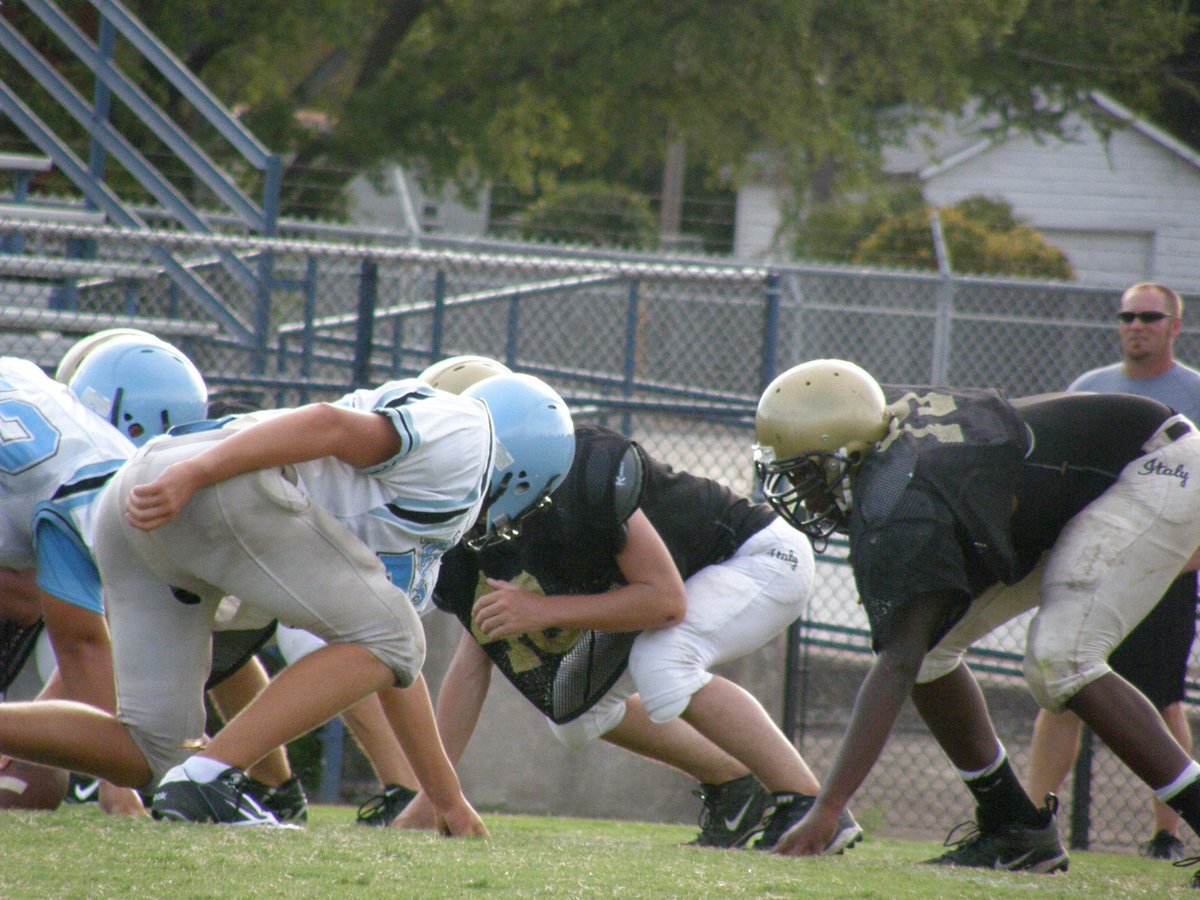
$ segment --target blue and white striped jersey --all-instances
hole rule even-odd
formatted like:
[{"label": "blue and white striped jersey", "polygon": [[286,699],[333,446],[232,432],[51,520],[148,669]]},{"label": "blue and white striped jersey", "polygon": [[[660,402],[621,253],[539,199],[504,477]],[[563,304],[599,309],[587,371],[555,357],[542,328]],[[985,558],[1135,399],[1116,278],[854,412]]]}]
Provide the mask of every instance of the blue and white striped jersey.
[{"label": "blue and white striped jersey", "polygon": [[[320,506],[335,516],[381,558],[394,585],[406,591],[420,614],[432,609],[432,593],[442,554],[460,541],[478,519],[488,487],[495,441],[489,414],[483,402],[439,391],[411,378],[353,392],[335,401],[337,405],[387,415],[401,438],[401,448],[395,457],[371,469],[356,470],[332,456],[296,465],[300,487]],[[242,414],[230,427],[241,427],[288,411],[278,410]]]},{"label": "blue and white striped jersey", "polygon": [[39,568],[39,586],[62,599],[99,612],[102,607],[90,552],[95,501],[108,478],[134,452],[133,444],[111,425],[81,403],[67,387],[53,380],[32,362],[6,356],[0,359],[0,566],[17,569]]}]

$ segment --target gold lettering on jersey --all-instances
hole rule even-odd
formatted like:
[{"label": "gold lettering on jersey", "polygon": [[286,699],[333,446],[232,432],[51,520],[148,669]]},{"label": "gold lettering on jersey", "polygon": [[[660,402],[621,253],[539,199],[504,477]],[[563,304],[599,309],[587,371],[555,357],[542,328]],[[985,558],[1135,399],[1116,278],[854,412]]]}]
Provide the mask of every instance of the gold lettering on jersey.
[{"label": "gold lettering on jersey", "polygon": [[919,395],[910,391],[903,396],[890,408],[902,410],[891,423],[888,435],[878,444],[879,452],[886,450],[902,432],[907,432],[914,437],[931,437],[941,443],[963,443],[965,439],[961,425],[931,423],[916,427],[903,424],[909,416],[919,416],[927,418],[941,418],[957,413],[958,407],[955,398],[947,394],[931,392]]},{"label": "gold lettering on jersey", "polygon": [[470,634],[481,646],[501,641],[507,645],[505,654],[512,672],[519,673],[535,669],[543,663],[533,649],[522,642],[519,637],[515,636],[500,638],[490,638],[481,631],[473,620]]},{"label": "gold lettering on jersey", "polygon": [[[507,646],[505,654],[513,673],[527,672],[544,664],[533,648],[557,655],[562,655],[571,649],[579,640],[582,633],[579,629],[566,629],[552,628],[544,631],[500,638],[490,638],[481,631],[473,620],[471,632],[474,639],[482,646],[502,639]],[[543,595],[544,591],[534,576],[527,572],[523,571],[510,580],[512,584],[524,590]],[[481,571],[476,590],[476,598],[493,590]]]}]

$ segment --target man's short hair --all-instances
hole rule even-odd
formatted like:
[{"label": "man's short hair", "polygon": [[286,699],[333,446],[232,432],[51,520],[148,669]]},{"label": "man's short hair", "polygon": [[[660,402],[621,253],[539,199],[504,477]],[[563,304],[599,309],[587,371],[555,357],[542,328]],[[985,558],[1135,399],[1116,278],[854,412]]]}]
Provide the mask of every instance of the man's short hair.
[{"label": "man's short hair", "polygon": [[1183,302],[1178,293],[1163,284],[1151,282],[1141,282],[1126,289],[1122,296],[1122,300],[1136,292],[1144,290],[1154,291],[1167,302],[1169,312],[1176,317],[1182,317],[1183,309]]}]

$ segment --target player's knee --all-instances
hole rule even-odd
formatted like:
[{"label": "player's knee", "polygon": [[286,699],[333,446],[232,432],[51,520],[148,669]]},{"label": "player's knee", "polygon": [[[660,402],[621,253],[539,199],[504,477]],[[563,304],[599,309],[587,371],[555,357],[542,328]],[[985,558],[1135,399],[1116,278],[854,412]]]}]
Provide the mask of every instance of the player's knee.
[{"label": "player's knee", "polygon": [[961,650],[943,651],[936,647],[924,657],[915,681],[919,684],[925,684],[931,682],[948,674],[958,667],[962,658]]},{"label": "player's knee", "polygon": [[661,679],[647,683],[644,679],[638,682],[639,694],[649,719],[656,724],[664,724],[682,716],[687,709],[694,695],[712,681],[712,674],[702,670],[691,670],[677,673],[675,677],[669,680]]},{"label": "player's knee", "polygon": [[1085,686],[1111,670],[1103,658],[1077,658],[1061,654],[1038,653],[1032,646],[1027,649],[1024,664],[1024,675],[1032,695],[1039,706],[1053,712],[1062,712],[1066,707],[1066,702]]},{"label": "player's knee", "polygon": [[411,686],[420,674],[426,654],[426,644],[423,630],[418,629],[408,633],[391,635],[385,640],[371,642],[364,645],[378,659],[391,670],[395,677],[397,686],[403,688]]},{"label": "player's knee", "polygon": [[580,717],[564,724],[551,723],[550,728],[557,740],[569,751],[579,751],[618,726],[623,720],[626,710],[625,702],[609,704],[599,704]]}]

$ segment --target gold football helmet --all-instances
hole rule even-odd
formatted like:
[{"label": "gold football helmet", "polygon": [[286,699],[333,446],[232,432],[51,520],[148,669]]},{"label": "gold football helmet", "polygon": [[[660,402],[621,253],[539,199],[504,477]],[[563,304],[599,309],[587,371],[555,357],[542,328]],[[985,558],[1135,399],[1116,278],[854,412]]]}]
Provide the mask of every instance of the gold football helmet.
[{"label": "gold football helmet", "polygon": [[431,365],[418,375],[418,379],[435,388],[459,395],[465,390],[478,382],[495,375],[512,374],[510,369],[501,362],[487,357],[474,355],[461,355],[447,358]]},{"label": "gold football helmet", "polygon": [[844,530],[851,503],[847,478],[872,446],[886,435],[890,418],[882,389],[870,374],[852,362],[822,359],[795,366],[774,379],[760,398],[756,414],[755,469],[767,501],[785,521],[816,541],[822,541],[835,531]]}]

